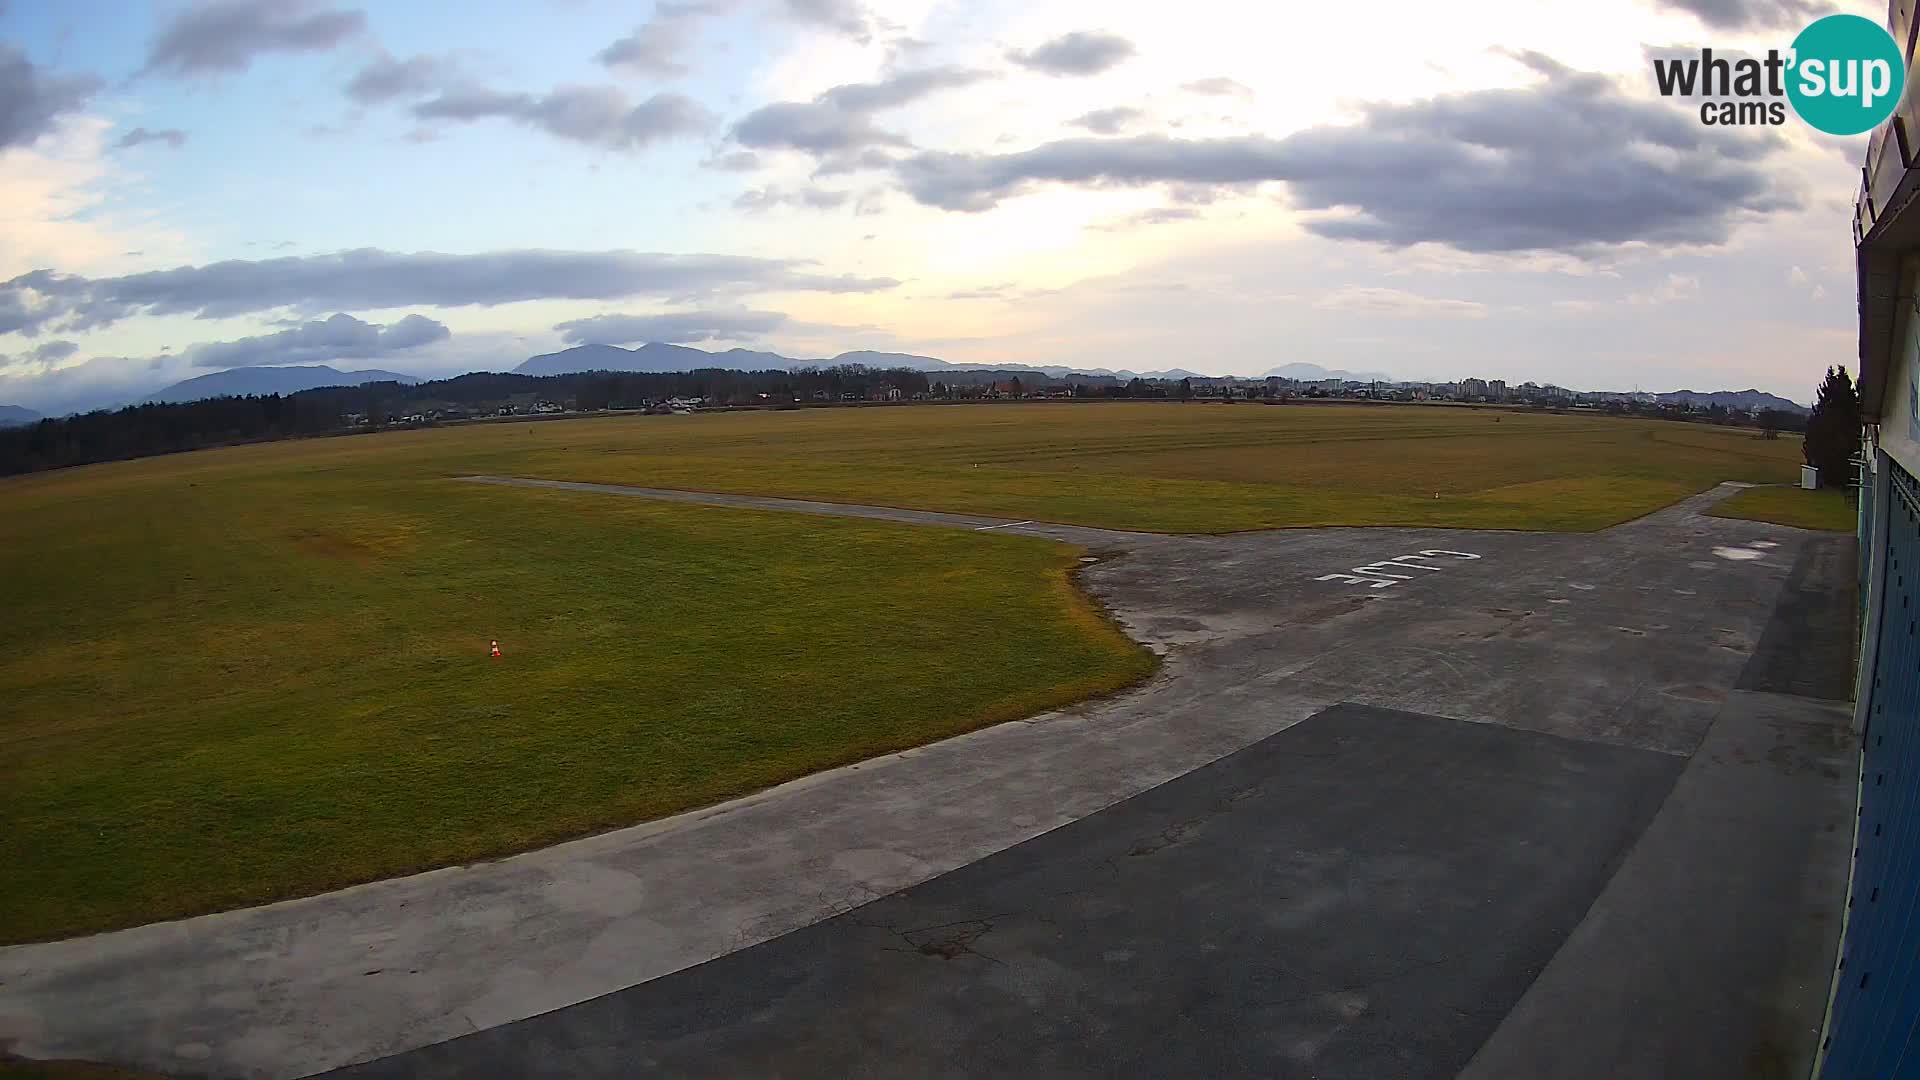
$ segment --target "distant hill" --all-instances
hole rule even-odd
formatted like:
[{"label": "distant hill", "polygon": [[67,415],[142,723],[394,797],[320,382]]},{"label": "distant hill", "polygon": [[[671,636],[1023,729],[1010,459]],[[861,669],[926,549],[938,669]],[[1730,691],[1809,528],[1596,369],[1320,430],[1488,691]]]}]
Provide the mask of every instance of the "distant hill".
[{"label": "distant hill", "polygon": [[1769,393],[1750,388],[1738,391],[1721,391],[1702,393],[1689,390],[1682,390],[1655,395],[1658,400],[1664,403],[1680,404],[1699,407],[1718,405],[1734,409],[1748,409],[1769,408],[1805,414],[1811,412],[1807,407]]},{"label": "distant hill", "polygon": [[1277,377],[1305,381],[1315,381],[1337,379],[1352,382],[1388,382],[1395,381],[1392,376],[1377,372],[1353,372],[1340,369],[1327,369],[1317,364],[1298,362],[1293,362],[1270,369],[1264,373],[1264,377]]},{"label": "distant hill", "polygon": [[[631,350],[609,345],[581,345],[558,352],[531,357],[514,369],[517,374],[548,375],[598,370],[640,372],[671,372],[725,366],[716,355],[696,348],[655,342]],[[772,356],[772,354],[749,354],[755,356]],[[792,363],[788,361],[778,366],[785,367]]]},{"label": "distant hill", "polygon": [[871,368],[905,368],[924,371],[935,371],[953,368],[957,366],[941,359],[917,355],[860,350],[843,353],[824,363],[834,365],[858,364]]},{"label": "distant hill", "polygon": [[0,427],[22,426],[36,422],[42,418],[41,414],[25,407],[10,405],[0,405]]},{"label": "distant hill", "polygon": [[240,367],[191,378],[169,386],[142,399],[140,403],[185,402],[225,396],[282,395],[323,387],[356,386],[371,382],[391,381],[412,384],[421,381],[413,376],[376,369],[345,371],[322,365],[280,367]]}]

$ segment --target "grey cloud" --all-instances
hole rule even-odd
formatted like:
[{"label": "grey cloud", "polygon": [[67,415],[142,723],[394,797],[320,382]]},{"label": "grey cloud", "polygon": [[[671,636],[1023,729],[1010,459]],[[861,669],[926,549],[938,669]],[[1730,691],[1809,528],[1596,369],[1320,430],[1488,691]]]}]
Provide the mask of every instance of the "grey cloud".
[{"label": "grey cloud", "polygon": [[1196,94],[1216,96],[1232,96],[1250,99],[1253,95],[1251,89],[1233,79],[1225,77],[1211,77],[1189,82],[1182,85],[1181,89]]},{"label": "grey cloud", "polygon": [[749,172],[758,169],[761,163],[758,155],[750,151],[741,150],[717,155],[706,162],[708,166],[726,171],[741,172]]},{"label": "grey cloud", "polygon": [[670,136],[699,131],[712,121],[708,113],[690,99],[677,93],[659,93],[635,105],[617,86],[563,86],[543,95],[500,91],[474,86],[450,89],[412,108],[418,118],[468,122],[488,118],[503,118],[534,127],[561,138],[614,149],[634,149]]},{"label": "grey cloud", "polygon": [[231,261],[98,279],[39,270],[0,283],[0,331],[33,334],[53,324],[79,330],[107,325],[130,316],[182,314],[214,319],[281,309],[309,312],[413,306],[489,306],[538,299],[614,300],[642,295],[670,299],[711,294],[779,291],[876,292],[897,286],[896,279],[820,274],[795,261],[725,255],[525,250],[462,255],[360,249],[330,254]]},{"label": "grey cloud", "polygon": [[1124,61],[1134,54],[1134,46],[1126,39],[1109,33],[1092,31],[1075,31],[1050,40],[1030,50],[1009,52],[1009,59],[1020,65],[1054,75],[1083,76],[1098,74]]},{"label": "grey cloud", "polygon": [[317,10],[302,0],[218,0],[185,9],[168,23],[151,44],[143,71],[182,74],[241,71],[247,68],[255,56],[270,52],[324,52],[366,31],[366,16],[359,10]]},{"label": "grey cloud", "polygon": [[187,133],[178,129],[149,130],[143,127],[135,127],[114,144],[120,149],[126,149],[150,142],[165,142],[172,148],[177,149],[187,141]]},{"label": "grey cloud", "polygon": [[1118,134],[1126,127],[1139,120],[1145,115],[1142,110],[1133,107],[1119,106],[1088,112],[1069,122],[1097,134],[1108,135]]},{"label": "grey cloud", "polygon": [[99,87],[99,80],[87,76],[52,76],[29,61],[21,51],[0,41],[0,149],[28,145],[53,129],[60,117],[81,109]]},{"label": "grey cloud", "polygon": [[905,105],[939,91],[971,84],[989,76],[985,72],[954,67],[938,67],[896,72],[874,82],[844,84],[828,89],[811,102],[781,102],[762,106],[736,121],[730,133],[741,146],[757,149],[789,149],[807,152],[823,159],[820,172],[825,175],[890,166],[891,159],[876,149],[883,146],[904,147],[911,145],[904,136],[879,128],[869,117],[870,113]]},{"label": "grey cloud", "polygon": [[404,60],[383,55],[364,66],[346,86],[345,91],[350,98],[363,104],[374,105],[402,97],[426,95],[438,88],[450,72],[447,61],[421,54]]},{"label": "grey cloud", "polygon": [[862,171],[890,169],[895,161],[894,156],[876,146],[862,149],[828,154],[819,159],[819,163],[812,174],[815,178],[839,175]]},{"label": "grey cloud", "polygon": [[896,165],[899,181],[918,202],[953,210],[980,211],[1039,183],[1131,187],[1164,184],[1245,187],[1283,180],[1293,205],[1319,213],[1305,227],[1322,236],[1373,241],[1395,246],[1434,242],[1469,251],[1580,250],[1630,241],[1719,244],[1740,218],[1797,206],[1798,194],[1784,187],[1764,161],[1785,144],[1777,135],[1704,128],[1690,112],[1665,101],[1630,98],[1602,76],[1568,70],[1535,53],[1518,58],[1551,78],[1531,86],[1447,95],[1415,103],[1367,105],[1356,125],[1308,129],[1277,140],[1263,137],[1177,140],[1155,135],[1115,139],[1067,139],[1006,155],[919,153]]},{"label": "grey cloud", "polygon": [[621,345],[639,342],[687,343],[714,340],[744,340],[774,331],[788,323],[788,316],[778,312],[741,309],[674,312],[649,315],[610,314],[567,321],[553,326],[569,344]]},{"label": "grey cloud", "polygon": [[698,19],[720,13],[722,6],[716,2],[658,3],[651,19],[626,36],[615,41],[600,52],[596,58],[603,66],[642,75],[670,78],[686,75],[688,69],[681,59],[691,42]]},{"label": "grey cloud", "polygon": [[31,350],[27,355],[33,360],[38,362],[49,363],[64,359],[76,353],[79,349],[76,343],[63,340],[54,340],[42,344]]},{"label": "grey cloud", "polygon": [[818,103],[783,102],[764,106],[750,113],[735,124],[732,130],[733,138],[743,146],[755,149],[794,149],[820,154],[848,151],[875,145],[908,145],[904,138],[876,127],[866,116]]},{"label": "grey cloud", "polygon": [[737,208],[749,211],[761,211],[787,206],[810,209],[832,209],[844,205],[851,196],[850,192],[818,188],[803,188],[796,190],[785,190],[770,186],[745,191],[732,204]]},{"label": "grey cloud", "polygon": [[1692,14],[1707,26],[1719,30],[1734,30],[1797,27],[1835,10],[1832,4],[1815,0],[1663,0],[1666,7]]},{"label": "grey cloud", "polygon": [[816,101],[850,112],[869,112],[901,106],[941,90],[970,85],[987,77],[987,72],[947,66],[898,72],[871,83],[846,84],[834,87],[822,93]]},{"label": "grey cloud", "polygon": [[182,354],[195,367],[227,368],[238,366],[321,362],[339,359],[371,359],[446,340],[452,336],[445,324],[415,313],[386,326],[372,324],[340,312],[328,318],[305,322],[277,332],[225,342],[194,345]]},{"label": "grey cloud", "polygon": [[459,121],[471,121],[491,117],[518,117],[529,107],[534,99],[532,95],[516,92],[502,92],[479,86],[468,86],[445,90],[431,99],[413,107],[413,114],[425,119],[445,119]]},{"label": "grey cloud", "polygon": [[797,21],[845,34],[864,43],[870,36],[870,21],[866,10],[855,0],[784,0],[784,7],[788,14]]}]

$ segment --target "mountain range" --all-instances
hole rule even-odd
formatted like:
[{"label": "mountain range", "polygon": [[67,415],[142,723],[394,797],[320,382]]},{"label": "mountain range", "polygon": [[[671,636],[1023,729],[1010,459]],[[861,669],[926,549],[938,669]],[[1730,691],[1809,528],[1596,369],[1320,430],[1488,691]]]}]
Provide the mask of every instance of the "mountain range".
[{"label": "mountain range", "polygon": [[[957,364],[929,356],[861,350],[845,352],[830,358],[796,359],[773,353],[736,348],[715,354],[692,347],[655,342],[628,349],[610,345],[589,344],[531,357],[514,369],[518,374],[547,375],[596,370],[643,372],[674,372],[705,368],[734,368],[744,370],[766,370],[858,364],[873,368],[907,368],[925,372],[979,370],[1010,370],[1033,371],[1055,378],[1076,375],[1120,378],[1203,379],[1212,377],[1182,368],[1138,372],[1124,369],[1089,368],[1013,363],[991,364]],[[1344,379],[1351,381],[1390,381],[1392,377],[1378,373],[1359,373],[1327,369],[1311,363],[1291,363],[1269,370],[1265,375],[1303,380]]]},{"label": "mountain range", "polygon": [[1663,403],[1703,406],[1717,405],[1738,409],[1768,408],[1804,414],[1810,412],[1808,408],[1797,403],[1757,389],[1750,388],[1745,390],[1735,391],[1697,392],[1689,390],[1683,390],[1653,395],[1655,399]]},{"label": "mountain range", "polygon": [[41,414],[33,410],[14,405],[0,405],[0,427],[22,426],[36,422],[42,418]]},{"label": "mountain range", "polygon": [[422,381],[414,376],[376,369],[345,371],[322,365],[277,367],[242,367],[229,369],[181,381],[140,399],[139,404],[181,402],[228,396],[287,394],[324,387],[355,386],[373,382],[391,381],[410,384]]},{"label": "mountain range", "polygon": [[[1022,364],[957,364],[924,355],[863,350],[844,352],[830,358],[796,359],[776,353],[736,348],[721,352],[657,342],[629,348],[594,343],[530,357],[513,369],[516,373],[539,376],[598,370],[659,373],[711,368],[766,370],[858,364],[871,368],[907,368],[930,373],[942,371],[1032,371],[1056,378],[1074,375],[1128,379],[1205,379],[1215,377],[1181,368],[1143,371]],[[288,394],[310,389],[388,381],[412,384],[422,380],[414,376],[380,369],[344,370],[322,365],[280,367],[242,367],[212,373],[176,383],[143,398],[141,402],[182,402],[222,396]],[[1770,393],[1749,389],[1706,393],[1684,390],[1661,394],[1619,395],[1699,406],[1718,404],[1732,408],[1774,408],[1805,413],[1807,408]],[[1268,369],[1261,377],[1278,377],[1306,382],[1335,379],[1353,382],[1398,381],[1384,373],[1329,369],[1313,363],[1291,362]],[[0,406],[0,426],[27,424],[39,419],[39,414],[18,406]]]}]

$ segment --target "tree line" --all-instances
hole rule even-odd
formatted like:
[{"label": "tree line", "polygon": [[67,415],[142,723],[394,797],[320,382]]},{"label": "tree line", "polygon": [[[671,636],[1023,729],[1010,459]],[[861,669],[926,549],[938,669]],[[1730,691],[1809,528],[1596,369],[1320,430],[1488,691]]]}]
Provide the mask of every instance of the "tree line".
[{"label": "tree line", "polygon": [[482,372],[415,384],[380,382],[351,387],[327,387],[290,394],[216,398],[180,403],[147,403],[0,428],[0,476],[250,442],[378,429],[420,417],[422,423],[497,415],[503,409],[520,412],[541,401],[576,410],[641,409],[673,398],[698,398],[721,404],[835,400],[897,388],[905,398],[929,390],[926,374],[908,369],[882,370],[850,365],[830,368],[749,372],[723,369],[668,373],[592,372],[542,376]]}]

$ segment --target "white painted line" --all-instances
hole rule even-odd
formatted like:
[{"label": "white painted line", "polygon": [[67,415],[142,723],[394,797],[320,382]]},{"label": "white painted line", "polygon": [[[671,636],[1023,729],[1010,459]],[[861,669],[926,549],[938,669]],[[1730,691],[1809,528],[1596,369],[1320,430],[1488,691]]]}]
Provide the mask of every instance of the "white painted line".
[{"label": "white painted line", "polygon": [[1023,521],[1007,523],[976,528],[974,531],[987,531],[997,529],[1015,527],[1023,525],[1032,524],[1032,520],[1023,520]]}]

